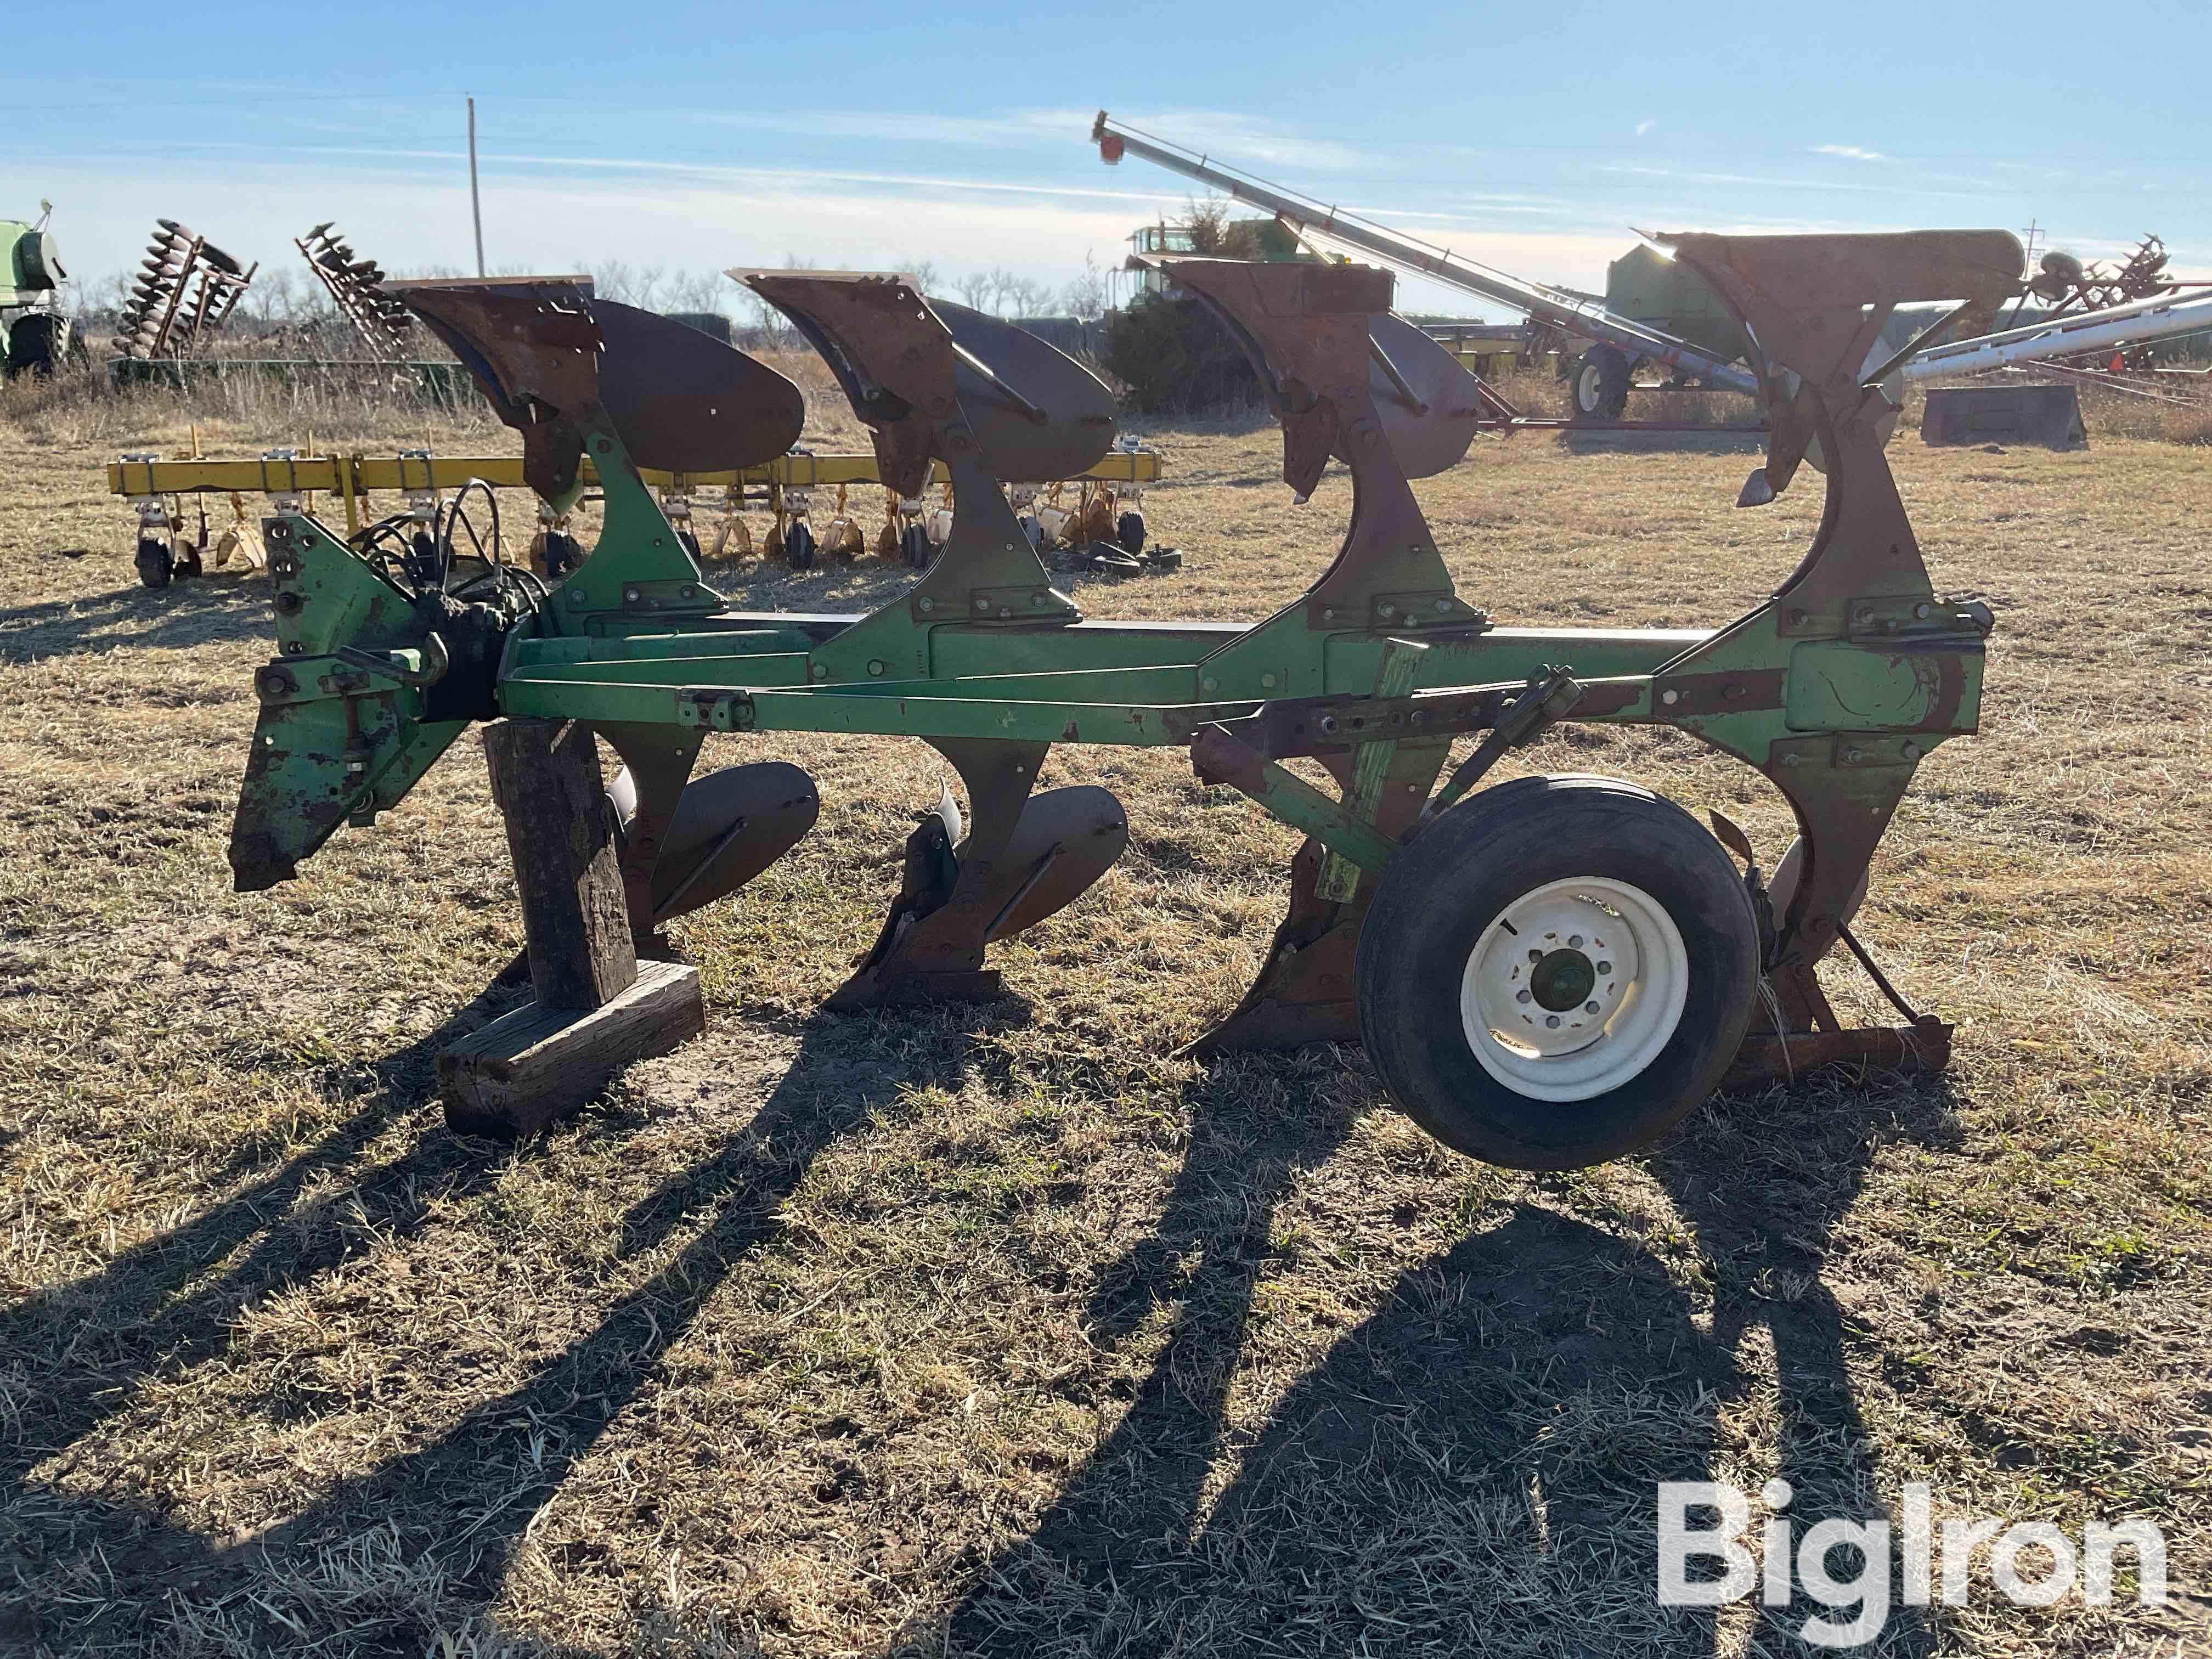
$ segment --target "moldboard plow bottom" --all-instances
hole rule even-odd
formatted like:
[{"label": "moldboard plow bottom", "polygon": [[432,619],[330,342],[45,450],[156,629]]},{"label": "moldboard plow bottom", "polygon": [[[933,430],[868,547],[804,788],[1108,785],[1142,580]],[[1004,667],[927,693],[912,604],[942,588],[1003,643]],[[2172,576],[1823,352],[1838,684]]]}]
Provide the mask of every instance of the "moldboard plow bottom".
[{"label": "moldboard plow bottom", "polygon": [[[669,1040],[671,989],[619,991],[624,952],[668,957],[657,930],[672,916],[738,890],[808,832],[818,807],[811,781],[781,762],[691,776],[708,733],[839,732],[921,738],[960,775],[967,813],[947,795],[907,841],[898,896],[834,1007],[993,992],[988,947],[1078,901],[1122,853],[1129,830],[1119,801],[1095,785],[1034,793],[1054,744],[1187,748],[1200,778],[1237,790],[1309,838],[1292,864],[1291,905],[1255,985],[1196,1052],[1360,1039],[1398,1104],[1451,1146],[1517,1168],[1574,1168],[1646,1147],[1716,1089],[1844,1060],[1940,1066],[1951,1031],[1935,1018],[1863,1030],[1840,1024],[1815,970],[1840,939],[1888,988],[1850,932],[1874,853],[1922,757],[1976,725],[1989,611],[1935,593],[1881,452],[1890,401],[1859,373],[1893,307],[1920,300],[1987,301],[2018,291],[2021,249],[2002,232],[1671,240],[1747,325],[1773,428],[1744,501],[1771,501],[1810,455],[1825,469],[1827,507],[1812,546],[1771,599],[1710,632],[1501,627],[1458,594],[1407,480],[1458,463],[1474,429],[1439,347],[1391,318],[1391,276],[1368,266],[1162,260],[1249,356],[1284,429],[1284,480],[1305,496],[1333,459],[1349,470],[1355,502],[1341,550],[1301,598],[1252,626],[1089,620],[1038,562],[1003,486],[1081,474],[1115,439],[1112,397],[1086,369],[1012,325],[925,297],[900,276],[799,271],[732,273],[788,317],[824,359],[872,437],[882,481],[907,495],[941,462],[956,500],[951,537],[913,586],[866,616],[817,617],[729,611],[638,473],[744,466],[784,453],[804,417],[792,383],[724,343],[597,300],[580,277],[400,283],[391,290],[451,345],[525,443],[526,483],[558,508],[591,459],[606,507],[599,544],[559,586],[486,559],[422,572],[369,562],[304,514],[269,521],[279,653],[258,676],[262,707],[231,846],[242,890],[283,881],[336,830],[394,804],[473,720],[547,737],[489,744],[514,849],[539,1002],[491,1070],[539,1076],[564,1041],[606,1058],[611,1006],[637,1005],[635,1053]],[[1792,805],[1799,835],[1767,872],[1743,832],[1716,814],[1711,830],[1642,786],[1583,775],[1487,778],[1506,752],[1565,722],[1674,726],[1759,769]],[[566,731],[580,724],[627,763],[610,790]],[[514,1107],[505,1127],[523,1133],[570,1101]],[[581,982],[559,952],[613,964]],[[1333,793],[1283,764],[1318,762]]]}]

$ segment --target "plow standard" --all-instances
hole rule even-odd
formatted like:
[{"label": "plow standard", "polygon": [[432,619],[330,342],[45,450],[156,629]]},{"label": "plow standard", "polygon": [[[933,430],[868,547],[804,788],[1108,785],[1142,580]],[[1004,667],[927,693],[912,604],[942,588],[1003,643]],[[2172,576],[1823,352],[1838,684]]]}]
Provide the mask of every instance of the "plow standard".
[{"label": "plow standard", "polygon": [[[1515,1167],[1573,1168],[1645,1147],[1718,1087],[1843,1060],[1935,1067],[1948,1061],[1950,1029],[1932,1016],[1866,1030],[1840,1024],[1815,969],[1850,931],[1875,848],[1925,755],[1976,726],[1989,611],[1935,592],[1881,450],[1894,408],[1862,367],[1897,305],[1937,299],[1991,304],[2020,291],[2021,247],[2006,233],[1669,239],[1747,326],[1772,430],[1744,501],[1771,500],[1812,454],[1826,470],[1826,508],[1814,544],[1768,601],[1711,632],[1504,627],[1458,594],[1408,482],[1459,462],[1482,410],[1423,395],[1458,371],[1442,349],[1389,317],[1391,276],[1369,266],[1162,260],[1164,272],[1206,302],[1249,355],[1283,426],[1285,482],[1305,496],[1333,459],[1350,471],[1355,505],[1340,554],[1299,599],[1253,626],[1089,620],[1041,564],[1001,485],[1081,475],[1115,440],[1112,395],[1078,363],[1008,324],[925,298],[898,276],[787,271],[732,273],[789,317],[829,364],[872,439],[881,479],[908,495],[941,463],[956,497],[951,537],[912,587],[865,617],[735,613],[712,590],[640,471],[698,473],[760,465],[787,451],[804,418],[797,387],[744,354],[673,324],[599,302],[581,279],[401,283],[392,291],[451,345],[525,444],[524,477],[556,508],[576,496],[588,459],[605,500],[600,540],[558,586],[490,559],[411,569],[367,559],[305,512],[268,520],[279,651],[256,679],[262,706],[230,848],[240,889],[282,882],[339,828],[394,805],[471,720],[501,720],[486,741],[517,859],[538,1002],[487,1032],[450,1068],[448,1104],[536,1079],[506,1126],[526,1130],[595,1090],[608,1067],[678,1040],[699,1018],[658,935],[670,918],[737,890],[808,833],[819,807],[811,779],[781,761],[691,775],[709,734],[799,732],[917,737],[939,750],[965,784],[908,839],[902,886],[876,939],[832,1002],[843,1009],[994,991],[988,947],[1073,903],[1121,854],[1128,827],[1113,795],[1091,785],[1034,792],[1054,744],[1170,747],[1310,838],[1292,865],[1290,907],[1256,982],[1199,1051],[1362,1040],[1396,1103],[1451,1146]],[[1746,836],[1628,782],[1574,775],[1485,784],[1502,756],[1562,721],[1674,726],[1759,769],[1791,804],[1799,836],[1767,873]],[[601,811],[596,757],[579,732],[597,732],[627,763]],[[1284,765],[1302,757],[1326,769],[1334,793]]]}]

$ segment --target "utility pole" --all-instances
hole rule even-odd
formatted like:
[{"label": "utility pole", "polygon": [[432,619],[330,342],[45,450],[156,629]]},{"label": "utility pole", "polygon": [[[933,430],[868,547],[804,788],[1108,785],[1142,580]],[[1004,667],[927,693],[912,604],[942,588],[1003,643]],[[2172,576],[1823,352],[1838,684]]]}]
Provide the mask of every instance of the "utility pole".
[{"label": "utility pole", "polygon": [[472,94],[467,98],[469,163],[477,274],[480,279],[485,276],[477,152],[476,114],[474,100]]}]

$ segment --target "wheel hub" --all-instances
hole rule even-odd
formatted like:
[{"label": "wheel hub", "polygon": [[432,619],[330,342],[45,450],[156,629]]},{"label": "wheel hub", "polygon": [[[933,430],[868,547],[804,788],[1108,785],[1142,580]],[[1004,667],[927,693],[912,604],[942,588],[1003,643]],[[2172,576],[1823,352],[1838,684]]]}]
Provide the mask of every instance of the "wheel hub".
[{"label": "wheel hub", "polygon": [[1530,1097],[1559,1101],[1586,1099],[1629,1082],[1655,1059],[1674,1033],[1686,999],[1689,960],[1680,933],[1662,906],[1640,888],[1613,878],[1584,877],[1549,883],[1522,894],[1492,919],[1469,956],[1462,980],[1462,1012],[1468,1041],[1484,1067],[1500,1081]]},{"label": "wheel hub", "polygon": [[1564,1012],[1588,1000],[1595,986],[1596,972],[1591,959],[1578,949],[1563,948],[1544,954],[1532,965],[1529,980],[1534,1001],[1549,1012]]}]

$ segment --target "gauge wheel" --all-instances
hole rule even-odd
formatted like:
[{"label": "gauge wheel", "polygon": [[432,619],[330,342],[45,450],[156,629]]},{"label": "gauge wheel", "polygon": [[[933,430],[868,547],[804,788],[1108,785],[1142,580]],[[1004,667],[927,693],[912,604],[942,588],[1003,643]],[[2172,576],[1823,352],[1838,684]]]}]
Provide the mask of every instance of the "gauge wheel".
[{"label": "gauge wheel", "polygon": [[137,570],[143,585],[149,588],[160,589],[169,586],[176,567],[172,550],[167,543],[156,537],[142,537],[139,540],[135,562]]},{"label": "gauge wheel", "polygon": [[1144,550],[1147,523],[1140,512],[1133,509],[1121,513],[1116,520],[1115,538],[1125,551],[1133,557]]},{"label": "gauge wheel", "polygon": [[1496,1164],[1541,1170],[1584,1167],[1644,1150],[1665,1135],[1710,1095],[1736,1054],[1752,1018],[1759,973],[1754,914],[1732,858],[1688,812],[1643,788],[1615,779],[1572,775],[1524,778],[1482,792],[1444,813],[1403,848],[1382,875],[1358,943],[1356,993],[1363,1042],[1395,1101],[1446,1145]]},{"label": "gauge wheel", "polygon": [[1618,420],[1625,411],[1630,385],[1630,364],[1626,356],[1615,348],[1600,344],[1593,347],[1576,361],[1570,375],[1571,416],[1578,421]]},{"label": "gauge wheel", "polygon": [[811,568],[814,562],[817,544],[810,527],[802,520],[793,523],[784,536],[783,552],[787,567],[794,570],[804,570]]}]

